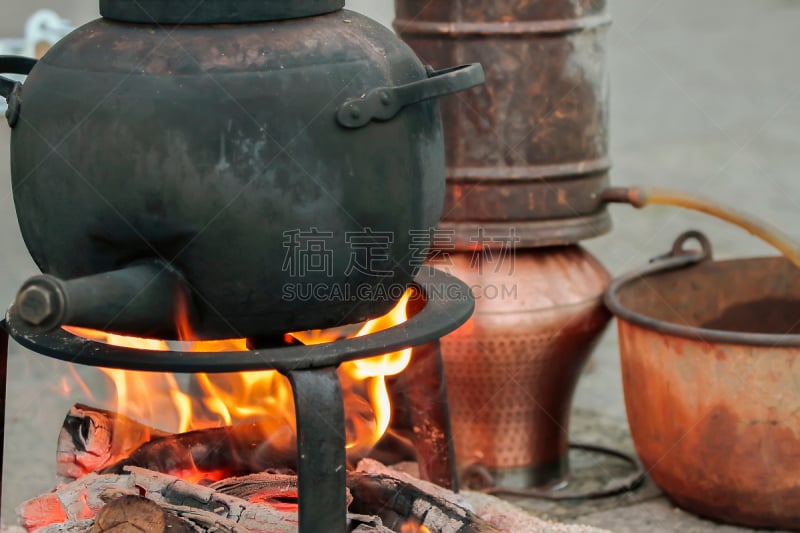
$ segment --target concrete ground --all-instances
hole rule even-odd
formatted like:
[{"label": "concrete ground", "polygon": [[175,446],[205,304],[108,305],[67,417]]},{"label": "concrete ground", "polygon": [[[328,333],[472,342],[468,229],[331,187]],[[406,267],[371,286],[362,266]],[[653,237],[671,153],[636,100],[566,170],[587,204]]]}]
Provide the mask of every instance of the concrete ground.
[{"label": "concrete ground", "polygon": [[[800,104],[800,70],[796,53],[800,48],[800,0],[611,0],[609,9],[615,20],[610,36],[610,67],[612,83],[611,133],[614,183],[671,186],[707,195],[760,216],[800,239]],[[75,382],[67,366],[11,346],[2,504],[2,524],[14,524],[13,508],[23,500],[52,488],[55,439],[65,412],[74,401],[87,399],[80,391],[62,395],[65,385]],[[653,207],[640,212],[620,205],[612,208],[616,229],[609,235],[586,243],[615,275],[623,273],[666,251],[675,237],[686,228],[700,228],[710,236],[718,258],[773,254],[770,248],[739,230],[703,216],[674,209]],[[743,531],[701,520],[673,508],[651,484],[638,494],[578,509],[551,505],[525,504],[541,513],[620,531]],[[596,353],[594,370],[584,376],[576,394],[573,433],[579,440],[599,433],[624,447],[627,433],[614,327],[610,327]],[[9,184],[7,127],[0,128],[0,302],[10,302],[20,282],[36,271],[19,236]],[[389,0],[366,0],[348,3],[386,22],[391,18]],[[95,370],[81,369],[90,385],[102,382]]]}]

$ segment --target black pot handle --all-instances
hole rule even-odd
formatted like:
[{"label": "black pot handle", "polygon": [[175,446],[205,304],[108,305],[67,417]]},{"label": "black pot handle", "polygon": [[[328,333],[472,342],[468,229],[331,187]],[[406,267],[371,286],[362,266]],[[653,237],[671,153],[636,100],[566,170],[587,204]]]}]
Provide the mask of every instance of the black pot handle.
[{"label": "black pot handle", "polygon": [[[0,73],[6,73],[24,75],[28,75],[37,62],[36,59],[19,56],[0,56]],[[0,96],[8,99],[15,89],[18,83],[10,79],[0,76]]]},{"label": "black pot handle", "polygon": [[436,71],[426,66],[429,78],[396,87],[380,87],[370,90],[360,97],[348,99],[340,107],[337,114],[339,124],[347,128],[360,128],[372,121],[388,121],[398,114],[404,107],[426,100],[447,95],[480,85],[486,80],[482,65],[476,63],[454,67]]},{"label": "black pot handle", "polygon": [[[4,97],[8,103],[8,107],[6,111],[6,116],[9,126],[14,127],[19,120],[21,103],[20,93],[21,85],[19,82],[0,76],[0,96]],[[38,61],[35,59],[19,56],[0,56],[0,73],[7,73],[23,75],[28,75]]]}]

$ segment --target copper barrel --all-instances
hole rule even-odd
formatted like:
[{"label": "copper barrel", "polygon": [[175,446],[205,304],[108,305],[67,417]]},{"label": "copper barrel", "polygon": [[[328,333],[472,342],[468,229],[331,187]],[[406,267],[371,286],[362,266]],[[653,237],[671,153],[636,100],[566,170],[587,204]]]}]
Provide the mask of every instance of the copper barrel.
[{"label": "copper barrel", "polygon": [[442,102],[447,152],[447,191],[442,228],[455,230],[459,246],[469,246],[482,227],[483,234],[504,233],[509,226],[516,227],[522,247],[572,243],[608,232],[611,221],[598,195],[608,185],[608,78],[606,66],[606,31],[610,21],[603,0],[555,0],[544,2],[517,0],[396,0],[395,29],[425,62],[438,66],[478,61],[486,68],[487,84],[480,89]]}]

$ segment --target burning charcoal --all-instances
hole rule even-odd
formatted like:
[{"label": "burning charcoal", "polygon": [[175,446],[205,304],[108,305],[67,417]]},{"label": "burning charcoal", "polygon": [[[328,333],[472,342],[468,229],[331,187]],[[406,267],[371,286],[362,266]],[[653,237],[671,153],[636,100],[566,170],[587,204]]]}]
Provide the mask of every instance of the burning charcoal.
[{"label": "burning charcoal", "polygon": [[473,510],[469,502],[462,496],[452,491],[408,473],[402,471],[401,468],[410,468],[412,465],[400,465],[389,467],[377,461],[369,459],[364,459],[357,464],[356,471],[367,474],[375,474],[394,478],[405,484],[413,485],[420,491],[449,502],[455,505],[471,511]]},{"label": "burning charcoal", "polygon": [[63,524],[56,524],[37,530],[30,530],[36,533],[89,533],[94,525],[94,520],[90,519],[80,520]]},{"label": "burning charcoal", "polygon": [[389,529],[384,526],[374,526],[363,524],[358,525],[351,533],[395,533]]},{"label": "burning charcoal", "polygon": [[[397,465],[389,467],[372,460],[362,460],[358,465],[356,473],[350,475],[369,474],[399,481],[401,487],[411,486],[428,497],[415,503],[413,515],[418,515],[418,511],[425,509],[430,502],[449,502],[459,509],[467,510],[474,516],[479,516],[497,530],[506,533],[608,533],[607,531],[580,525],[562,524],[544,521],[524,511],[515,505],[491,495],[473,492],[463,492],[458,494],[397,469]],[[406,516],[400,531],[425,532],[421,527],[412,528],[413,516]],[[428,527],[430,531],[440,531],[429,525],[427,517],[416,525]],[[405,469],[410,470],[409,465],[402,465]],[[467,529],[471,531],[482,531],[479,529]]]},{"label": "burning charcoal", "polygon": [[105,503],[99,498],[102,492],[113,487],[124,489],[129,489],[131,485],[129,476],[122,479],[116,476],[99,476],[95,474],[90,474],[78,480],[62,485],[52,492],[37,497],[22,503],[17,509],[20,524],[29,531],[37,531],[48,526],[59,524],[73,524],[79,521],[94,518]]},{"label": "burning charcoal", "polygon": [[[350,506],[353,512],[379,516],[384,524],[397,530],[404,525],[415,520],[430,531],[453,533],[461,531],[471,531],[475,533],[497,533],[501,531],[482,519],[466,508],[452,502],[458,497],[451,492],[426,482],[414,479],[403,474],[390,474],[391,470],[372,461],[366,460],[359,464],[359,470],[372,467],[376,470],[379,466],[384,473],[352,472],[348,474],[347,485],[353,495],[354,503]],[[419,527],[418,531],[425,531]]]},{"label": "burning charcoal", "polygon": [[76,403],[66,417],[59,436],[57,456],[57,474],[68,479],[78,479],[92,472],[121,474],[125,466],[137,466],[164,473],[177,475],[195,481],[217,481],[226,477],[244,475],[269,469],[296,470],[296,452],[294,446],[274,445],[257,424],[245,424],[173,434],[154,429],[119,414]]},{"label": "burning charcoal", "polygon": [[111,501],[98,512],[93,528],[88,533],[116,533],[141,531],[151,533],[192,533],[192,528],[186,521],[166,512],[157,504],[143,497],[128,495]]},{"label": "burning charcoal", "polygon": [[157,439],[142,445],[127,457],[103,468],[99,472],[105,474],[113,473],[122,474],[126,467],[138,467],[168,474],[177,475],[185,479],[216,481],[228,477],[258,472],[271,468],[296,468],[296,450],[274,447],[259,424],[242,424],[240,425],[191,431]]},{"label": "burning charcoal", "polygon": [[[297,510],[298,500],[298,484],[296,475],[274,474],[265,472],[251,475],[225,479],[210,486],[210,488],[226,494],[248,500],[252,503],[260,503],[267,504],[281,511]],[[352,499],[348,497],[348,505]]]},{"label": "burning charcoal", "polygon": [[71,479],[77,479],[126,457],[143,444],[153,439],[170,435],[168,433],[143,425],[123,415],[81,404],[76,404],[70,410],[64,421],[58,438],[57,457],[57,475]]},{"label": "burning charcoal", "polygon": [[[91,474],[60,487],[52,493],[43,495],[23,503],[17,510],[21,524],[30,531],[91,532],[89,521],[97,519],[112,502],[130,495],[142,495],[168,513],[179,517],[207,531],[216,526],[221,531],[254,533],[268,531],[276,533],[295,533],[297,529],[297,514],[293,512],[281,512],[268,505],[256,504],[168,475],[132,467],[122,475],[103,475]],[[145,528],[147,532],[161,530]],[[168,531],[181,531],[171,527]]]},{"label": "burning charcoal", "polygon": [[353,524],[359,524],[352,531],[351,533],[394,533],[392,530],[384,526],[381,519],[376,516],[366,516],[349,514],[348,517],[352,528]]}]

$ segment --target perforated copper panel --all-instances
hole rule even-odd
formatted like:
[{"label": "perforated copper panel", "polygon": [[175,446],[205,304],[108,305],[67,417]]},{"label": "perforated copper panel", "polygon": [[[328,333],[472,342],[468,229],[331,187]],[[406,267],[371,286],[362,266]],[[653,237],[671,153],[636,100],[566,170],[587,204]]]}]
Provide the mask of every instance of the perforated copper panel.
[{"label": "perforated copper panel", "polygon": [[606,318],[591,305],[575,313],[575,320],[591,323],[594,331],[582,334],[569,327],[559,333],[557,329],[537,334],[516,334],[506,331],[506,340],[479,339],[474,336],[452,335],[443,341],[452,420],[455,427],[457,453],[462,462],[479,462],[491,467],[511,467],[528,466],[557,459],[566,452],[568,413],[576,378],[594,345],[596,334],[604,326]]}]

